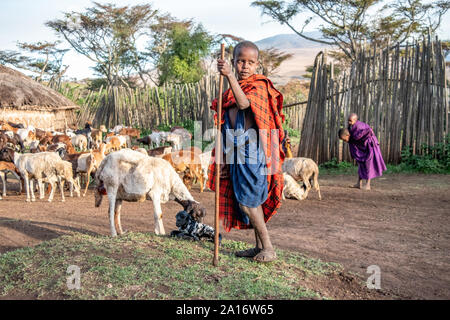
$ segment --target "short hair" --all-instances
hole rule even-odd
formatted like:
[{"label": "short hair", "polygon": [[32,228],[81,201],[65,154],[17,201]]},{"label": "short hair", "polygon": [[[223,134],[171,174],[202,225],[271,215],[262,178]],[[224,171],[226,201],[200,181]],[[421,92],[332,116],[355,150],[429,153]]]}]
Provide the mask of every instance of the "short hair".
[{"label": "short hair", "polygon": [[341,128],[338,133],[338,136],[339,138],[350,135],[350,134],[349,130],[345,128]]},{"label": "short hair", "polygon": [[256,50],[259,58],[259,53],[260,55],[259,49],[253,42],[249,41],[241,41],[243,42],[239,42],[234,48],[233,53],[233,60],[236,56],[237,52],[241,52],[239,51],[243,48],[250,48]]}]

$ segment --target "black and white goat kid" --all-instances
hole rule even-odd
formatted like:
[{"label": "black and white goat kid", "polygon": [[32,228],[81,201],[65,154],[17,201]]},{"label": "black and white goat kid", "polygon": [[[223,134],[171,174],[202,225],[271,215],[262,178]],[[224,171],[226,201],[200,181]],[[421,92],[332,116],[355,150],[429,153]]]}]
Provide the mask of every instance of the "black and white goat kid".
[{"label": "black and white goat kid", "polygon": [[[175,237],[192,240],[198,241],[202,239],[202,238],[206,238],[210,241],[214,241],[215,234],[215,230],[210,226],[199,222],[194,219],[188,212],[184,211],[179,211],[176,216],[176,225],[178,229],[171,232],[171,237]],[[222,236],[223,235],[219,234],[219,246],[221,242]]]}]

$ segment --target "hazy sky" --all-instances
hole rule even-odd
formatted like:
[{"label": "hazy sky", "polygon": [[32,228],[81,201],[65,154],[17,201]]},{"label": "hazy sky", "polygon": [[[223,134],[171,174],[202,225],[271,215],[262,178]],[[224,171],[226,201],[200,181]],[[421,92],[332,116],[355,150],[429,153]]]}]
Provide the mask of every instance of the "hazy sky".
[{"label": "hazy sky", "polygon": [[[233,34],[252,41],[256,41],[268,37],[284,33],[293,33],[290,29],[272,21],[267,17],[261,17],[259,8],[250,7],[251,0],[155,0],[151,1],[125,0],[97,0],[101,3],[113,3],[119,5],[150,3],[160,11],[167,12],[180,19],[192,18],[197,22],[202,23],[207,30],[215,34],[224,33]],[[56,35],[43,24],[47,21],[62,17],[62,12],[77,11],[82,11],[87,7],[92,6],[92,0],[0,0],[0,50],[15,50],[17,41],[24,42],[52,41],[57,39]],[[90,77],[92,73],[89,68],[92,64],[87,58],[72,52],[66,54],[64,63],[71,65],[66,75],[79,78]],[[441,37],[450,38],[450,14],[447,14],[442,25],[439,33]],[[302,17],[297,17],[300,26]]]}]

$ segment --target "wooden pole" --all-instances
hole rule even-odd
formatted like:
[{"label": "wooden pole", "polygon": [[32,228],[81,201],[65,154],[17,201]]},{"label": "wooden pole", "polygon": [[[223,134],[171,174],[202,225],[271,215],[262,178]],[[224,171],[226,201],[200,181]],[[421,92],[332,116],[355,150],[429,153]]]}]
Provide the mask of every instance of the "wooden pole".
[{"label": "wooden pole", "polygon": [[[222,154],[222,148],[221,144],[222,136],[221,132],[222,112],[222,105],[223,83],[223,77],[224,76],[220,75],[219,86],[219,92],[217,112],[217,132],[216,136],[215,157],[216,164],[215,167],[215,217],[215,227],[214,250],[214,254],[213,265],[217,267],[218,266],[219,244],[219,221],[220,181],[220,167],[221,163],[220,159]],[[225,47],[223,43],[221,45],[221,59],[224,60],[225,54]]]}]

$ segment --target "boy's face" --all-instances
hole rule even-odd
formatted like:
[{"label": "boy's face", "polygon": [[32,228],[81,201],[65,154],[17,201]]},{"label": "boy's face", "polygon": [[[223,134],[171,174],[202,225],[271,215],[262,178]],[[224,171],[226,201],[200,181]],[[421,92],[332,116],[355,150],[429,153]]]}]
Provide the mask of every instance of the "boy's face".
[{"label": "boy's face", "polygon": [[350,136],[351,135],[344,135],[340,137],[341,139],[342,140],[346,142],[349,142]]},{"label": "boy's face", "polygon": [[258,53],[255,49],[247,47],[243,47],[237,52],[237,56],[233,59],[233,63],[238,75],[239,80],[244,80],[255,74],[257,69],[259,65],[258,57]]},{"label": "boy's face", "polygon": [[348,120],[348,124],[351,126],[352,126],[356,123],[357,119],[358,118],[354,116],[350,116]]}]

